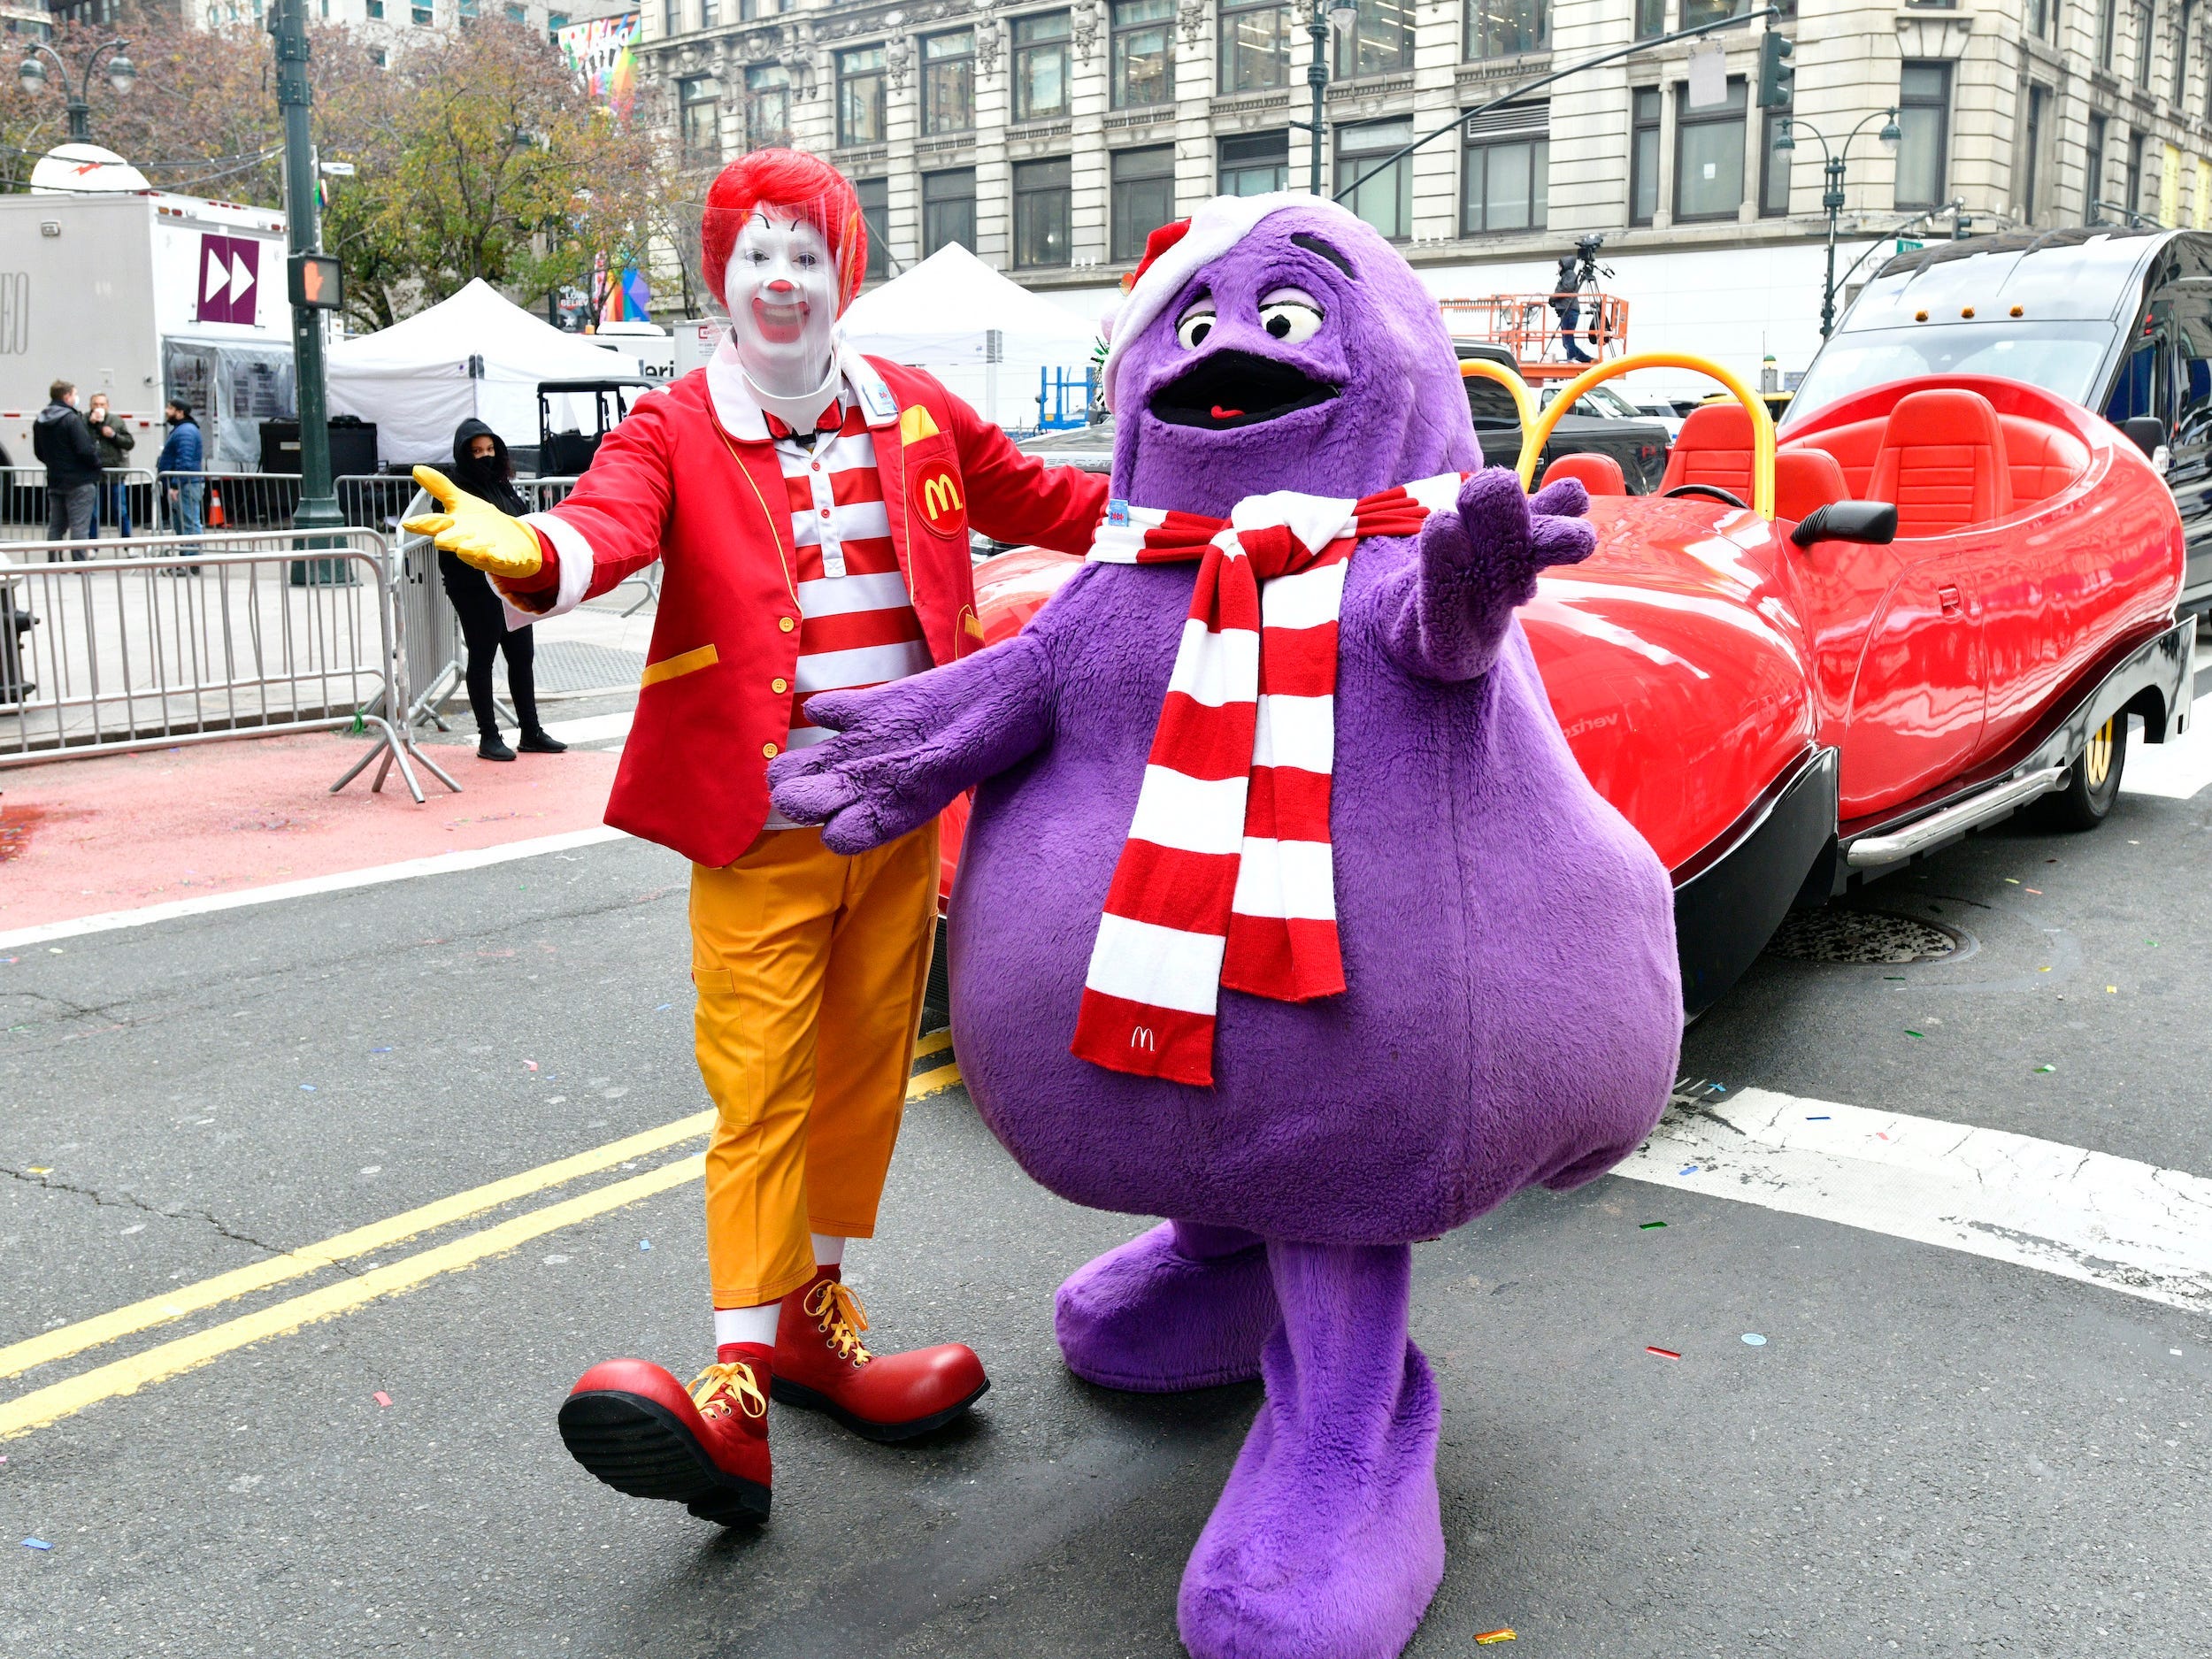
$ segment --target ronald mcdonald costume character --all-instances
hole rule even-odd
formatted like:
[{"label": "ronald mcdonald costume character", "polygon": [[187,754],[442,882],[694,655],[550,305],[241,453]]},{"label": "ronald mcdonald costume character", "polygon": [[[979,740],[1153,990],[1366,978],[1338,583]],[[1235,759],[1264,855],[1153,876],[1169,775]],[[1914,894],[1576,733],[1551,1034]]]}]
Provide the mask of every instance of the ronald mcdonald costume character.
[{"label": "ronald mcdonald costume character", "polygon": [[1408,1335],[1412,1242],[1459,1225],[1532,1183],[1562,1189],[1594,1178],[1633,1148],[1662,1112],[1678,1057],[1681,1014],[1668,876],[1645,841],[1586,781],[1563,740],[1515,614],[1543,567],[1578,561],[1594,545],[1578,483],[1526,496],[1512,472],[1481,466],[1452,348],[1433,302],[1396,251],[1344,209],[1302,195],[1221,198],[1156,235],[1114,323],[1104,381],[1117,414],[1114,498],[1088,560],[1015,640],[892,687],[815,700],[811,718],[842,734],[770,768],[776,804],[845,850],[896,843],[963,787],[978,786],[949,915],[954,1022],[967,1086],[989,1125],[1035,1179],[1077,1202],[1170,1219],[1077,1271],[1058,1292],[1056,1332],[1071,1370],[1111,1388],[1164,1392],[1261,1378],[1265,1401],[1183,1576],[1179,1625],[1199,1659],[1379,1659],[1402,1650],[1440,1581],[1445,1557],[1433,1462],[1441,1409],[1431,1368]]},{"label": "ronald mcdonald costume character", "polygon": [[895,681],[977,649],[969,531],[1080,550],[1102,515],[1104,481],[1027,458],[929,376],[840,349],[832,326],[866,269],[866,230],[851,186],[825,163],[795,151],[756,151],[725,170],[710,191],[703,238],[708,282],[727,303],[732,331],[707,367],[645,397],[611,434],[572,495],[549,512],[509,519],[419,469],[443,510],[409,524],[487,572],[521,613],[556,616],[658,558],[665,572],[634,721],[611,795],[606,821],[694,861],[690,903],[697,1061],[718,1113],[706,1156],[707,1237],[717,1357],[687,1388],[661,1366],[629,1358],[592,1367],[559,1413],[564,1440],[584,1467],[626,1494],[680,1501],[703,1517],[730,1523],[765,1517],[771,1493],[767,1401],[818,1409],[867,1438],[892,1441],[931,1430],[964,1410],[988,1386],[978,1356],[956,1342],[902,1355],[871,1351],[860,1304],[841,1279],[843,1240],[871,1235],[901,1113],[931,951],[939,869],[935,826],[924,823],[851,856],[769,808],[767,762],[829,734],[807,715],[812,693]]}]

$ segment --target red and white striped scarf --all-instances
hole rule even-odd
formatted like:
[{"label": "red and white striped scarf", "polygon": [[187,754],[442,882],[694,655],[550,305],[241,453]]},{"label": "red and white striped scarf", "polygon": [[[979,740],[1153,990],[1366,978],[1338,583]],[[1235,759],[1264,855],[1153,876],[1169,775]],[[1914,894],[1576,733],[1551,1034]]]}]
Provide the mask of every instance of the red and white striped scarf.
[{"label": "red and white striped scarf", "polygon": [[1463,475],[1452,472],[1352,501],[1279,491],[1240,501],[1227,519],[1110,504],[1088,558],[1118,565],[1198,561],[1200,568],[1128,836],[1113,877],[1091,957],[1071,1052],[1110,1070],[1210,1086],[1216,1008],[1220,987],[1279,1001],[1303,1001],[1343,991],[1329,829],[1339,624],[1347,562],[1362,538],[1414,534],[1431,512],[1453,504]]}]

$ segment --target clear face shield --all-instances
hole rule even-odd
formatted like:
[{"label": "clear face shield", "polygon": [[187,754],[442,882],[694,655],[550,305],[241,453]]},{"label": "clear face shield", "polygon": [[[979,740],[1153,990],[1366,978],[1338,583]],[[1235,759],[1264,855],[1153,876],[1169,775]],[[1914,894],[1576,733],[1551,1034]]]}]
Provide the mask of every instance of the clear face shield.
[{"label": "clear face shield", "polygon": [[741,369],[763,406],[801,430],[810,429],[815,418],[837,392],[833,332],[840,307],[841,284],[837,261],[824,234],[808,217],[790,208],[763,204],[739,226],[727,267],[724,298],[729,314],[733,345]]}]

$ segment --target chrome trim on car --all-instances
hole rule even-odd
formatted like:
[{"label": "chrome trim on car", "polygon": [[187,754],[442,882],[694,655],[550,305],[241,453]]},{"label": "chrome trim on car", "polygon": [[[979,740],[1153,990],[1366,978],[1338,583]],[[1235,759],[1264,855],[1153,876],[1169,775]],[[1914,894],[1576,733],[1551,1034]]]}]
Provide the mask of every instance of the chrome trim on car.
[{"label": "chrome trim on car", "polygon": [[2030,801],[2065,786],[2070,768],[2063,764],[2044,768],[2005,781],[1889,834],[1863,836],[1852,841],[1846,851],[1847,863],[1858,870],[1900,862],[2008,813]]}]

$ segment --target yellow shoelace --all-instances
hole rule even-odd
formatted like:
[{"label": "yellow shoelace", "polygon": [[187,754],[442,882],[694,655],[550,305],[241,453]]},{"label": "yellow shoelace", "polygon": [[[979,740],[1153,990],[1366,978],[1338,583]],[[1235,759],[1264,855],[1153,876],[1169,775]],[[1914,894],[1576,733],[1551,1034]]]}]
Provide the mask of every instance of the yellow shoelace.
[{"label": "yellow shoelace", "polygon": [[719,1400],[733,1400],[749,1417],[764,1417],[768,1405],[750,1365],[741,1362],[710,1364],[689,1386],[690,1395],[703,1415],[715,1415],[710,1409]]},{"label": "yellow shoelace", "polygon": [[818,1319],[818,1329],[828,1337],[840,1356],[856,1365],[867,1363],[873,1356],[861,1343],[858,1333],[869,1327],[864,1312],[856,1295],[839,1279],[824,1279],[812,1288],[803,1301],[803,1310]]}]

